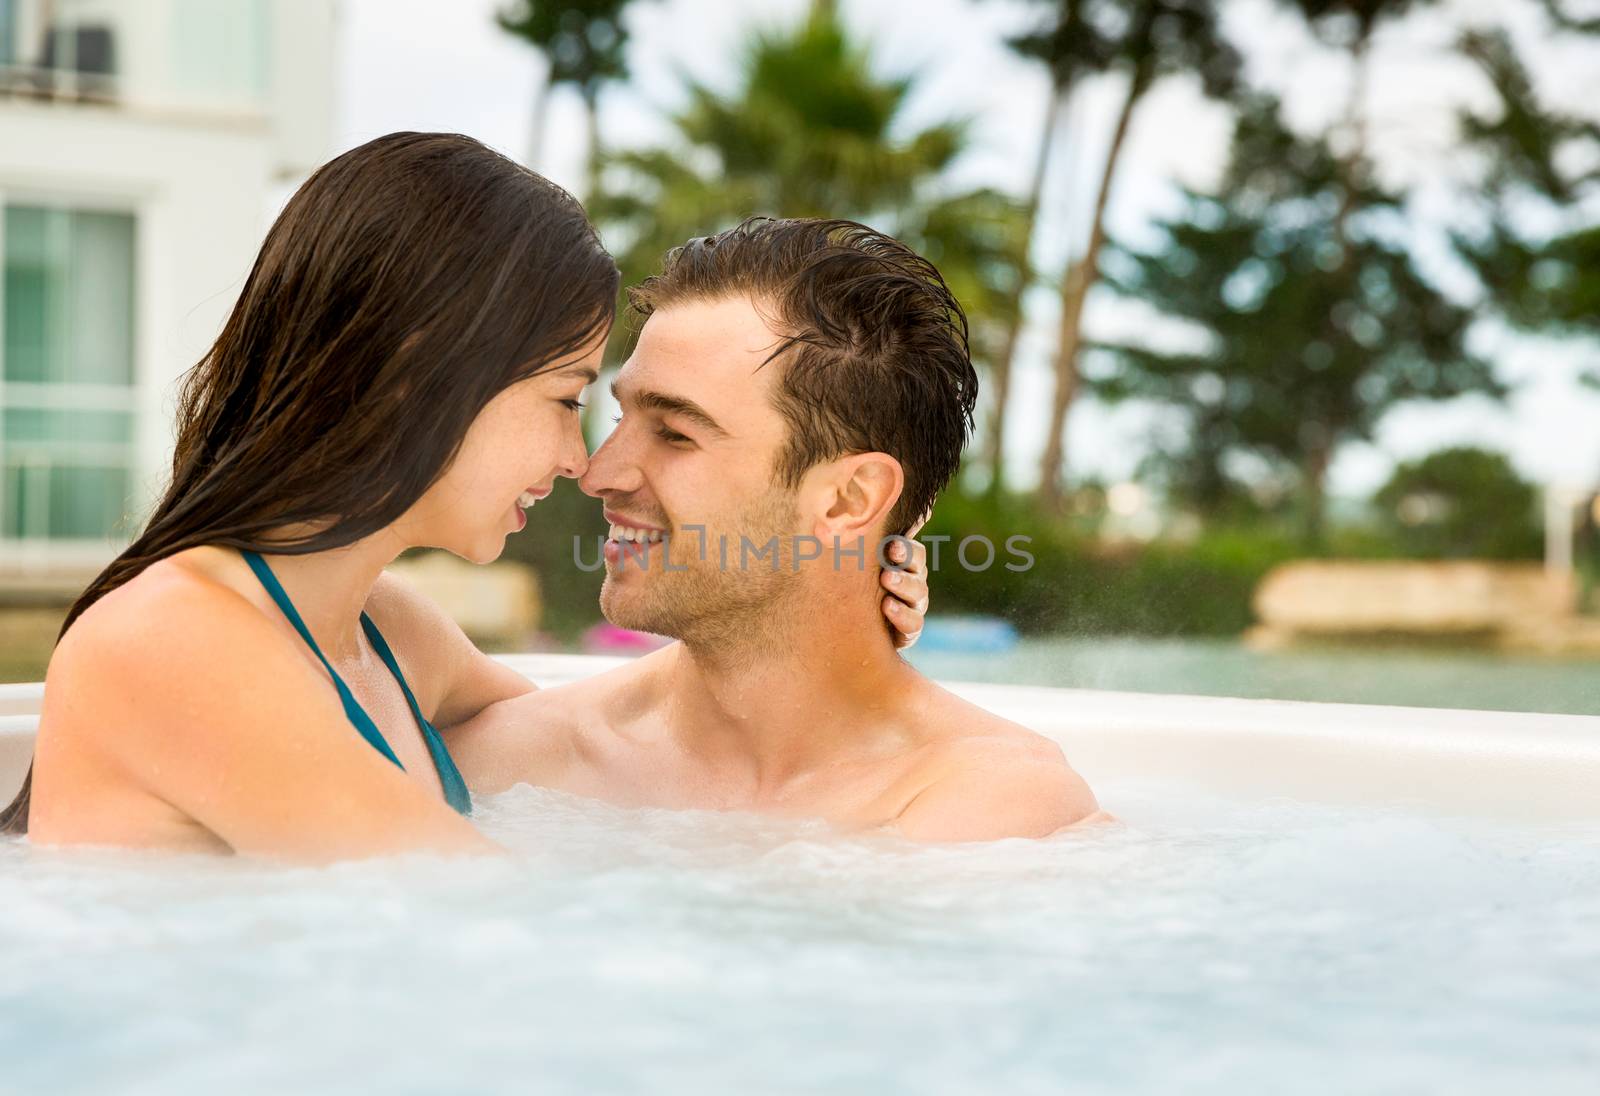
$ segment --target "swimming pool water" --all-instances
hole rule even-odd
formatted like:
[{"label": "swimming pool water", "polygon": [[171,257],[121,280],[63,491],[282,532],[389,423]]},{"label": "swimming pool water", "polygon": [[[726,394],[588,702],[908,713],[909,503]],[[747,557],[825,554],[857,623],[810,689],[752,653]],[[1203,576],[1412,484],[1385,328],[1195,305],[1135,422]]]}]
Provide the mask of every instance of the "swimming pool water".
[{"label": "swimming pool water", "polygon": [[1033,637],[1004,653],[960,652],[912,649],[908,658],[927,675],[941,679],[1156,693],[1423,707],[1600,715],[1600,665],[1592,658],[1569,658],[1443,648],[1434,649],[1380,644],[1299,647],[1257,652],[1236,640],[1195,638]]},{"label": "swimming pool water", "polygon": [[516,852],[509,862],[445,862],[421,857],[302,870],[252,862],[0,846],[0,1092],[173,1093],[324,1091],[442,1092],[861,1093],[1594,1093],[1600,1074],[1600,829],[1513,829],[1405,812],[1211,801],[1157,786],[1099,788],[1123,824],[1048,840],[937,848],[742,815],[627,811],[527,787],[479,803],[480,823]]}]

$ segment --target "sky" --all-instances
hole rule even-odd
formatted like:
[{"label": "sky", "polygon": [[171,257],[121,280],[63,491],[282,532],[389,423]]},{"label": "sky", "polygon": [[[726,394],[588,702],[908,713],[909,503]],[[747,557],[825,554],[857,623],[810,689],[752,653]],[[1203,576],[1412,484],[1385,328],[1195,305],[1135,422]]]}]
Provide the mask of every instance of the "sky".
[{"label": "sky", "polygon": [[[340,150],[395,129],[432,129],[465,132],[518,159],[526,159],[543,62],[536,52],[500,31],[492,20],[501,0],[341,0],[336,142]],[[1028,23],[1028,5],[1017,0],[841,0],[844,18],[873,44],[883,72],[918,77],[907,126],[962,114],[973,119],[974,148],[957,168],[959,182],[1024,191],[1043,123],[1047,86],[1043,71],[1008,52],[1003,38]],[[1580,366],[1600,358],[1600,347],[1535,340],[1488,330],[1477,347],[1516,390],[1505,406],[1478,397],[1395,409],[1372,443],[1345,446],[1329,474],[1333,494],[1364,497],[1384,481],[1394,464],[1451,444],[1482,444],[1508,453],[1524,476],[1544,484],[1594,485],[1600,478],[1600,395],[1575,383]],[[736,80],[742,43],[754,29],[789,25],[806,11],[806,0],[638,0],[631,10],[631,83],[607,92],[602,127],[612,147],[658,143],[669,132],[663,116],[680,103],[686,76],[723,88]],[[1450,151],[1452,118],[1459,103],[1487,104],[1486,88],[1463,63],[1442,58],[1453,24],[1425,11],[1384,33],[1375,50],[1370,96],[1375,161],[1385,181],[1418,185],[1421,216],[1449,208],[1445,180],[1461,167]],[[1226,112],[1205,100],[1191,82],[1161,84],[1135,121],[1108,216],[1113,234],[1136,240],[1177,201],[1173,182],[1205,188],[1222,168],[1231,126]],[[1291,124],[1312,128],[1333,117],[1345,101],[1346,69],[1271,0],[1228,0],[1224,24],[1246,53],[1251,79],[1282,94]],[[1034,258],[1046,271],[1059,270],[1086,232],[1087,207],[1121,89],[1110,79],[1086,87],[1066,116],[1047,181]],[[1054,291],[1043,287],[1030,296],[1010,415],[1008,453],[1021,485],[1032,479],[1045,432],[1056,308]],[[1108,408],[1080,399],[1068,423],[1068,471],[1116,482],[1131,475],[1160,419],[1142,406]],[[552,97],[537,169],[579,192],[585,153],[581,109],[574,95]],[[1536,56],[1540,88],[1562,105],[1589,111],[1600,98],[1600,65],[1574,51],[1544,48]],[[1445,0],[1445,7],[1472,18],[1495,15],[1526,36],[1538,29],[1531,0]],[[1087,321],[1092,335],[1111,338],[1151,322],[1139,308],[1102,298],[1092,301]]]}]

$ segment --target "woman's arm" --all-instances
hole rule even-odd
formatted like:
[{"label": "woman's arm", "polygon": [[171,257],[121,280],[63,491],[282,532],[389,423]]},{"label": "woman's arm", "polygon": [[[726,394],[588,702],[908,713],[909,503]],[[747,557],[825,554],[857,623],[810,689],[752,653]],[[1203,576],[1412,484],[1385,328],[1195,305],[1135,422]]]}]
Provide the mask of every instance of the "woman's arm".
[{"label": "woman's arm", "polygon": [[375,584],[366,609],[390,642],[425,713],[440,731],[473,718],[494,703],[535,690],[536,686],[518,673],[480,651],[442,608],[395,575],[384,573]]}]

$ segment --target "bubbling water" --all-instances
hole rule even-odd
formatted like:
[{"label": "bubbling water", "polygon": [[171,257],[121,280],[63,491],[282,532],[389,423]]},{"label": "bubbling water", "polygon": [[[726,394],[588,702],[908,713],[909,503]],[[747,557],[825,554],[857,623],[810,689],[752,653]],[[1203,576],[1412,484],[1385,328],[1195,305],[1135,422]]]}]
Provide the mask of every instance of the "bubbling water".
[{"label": "bubbling water", "polygon": [[1098,789],[1123,823],[1039,840],[935,848],[739,814],[622,810],[558,793],[522,787],[479,803],[478,822],[516,854],[504,862],[411,857],[306,870],[241,860],[0,846],[0,1089],[55,1092],[374,1091],[1038,1093],[1079,1092],[1593,1092],[1600,1056],[1600,831],[1508,829],[1411,813],[1212,801],[1154,786]]}]

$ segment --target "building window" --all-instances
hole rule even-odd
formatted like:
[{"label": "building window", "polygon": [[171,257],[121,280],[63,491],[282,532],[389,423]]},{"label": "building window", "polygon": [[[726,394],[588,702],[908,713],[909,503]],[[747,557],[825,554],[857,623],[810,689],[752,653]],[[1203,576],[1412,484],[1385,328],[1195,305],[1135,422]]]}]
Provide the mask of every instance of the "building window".
[{"label": "building window", "polygon": [[4,262],[0,270],[0,539],[11,542],[127,540],[134,461],[134,217],[125,214],[6,203],[0,233]]},{"label": "building window", "polygon": [[171,48],[173,93],[179,100],[243,109],[262,106],[267,100],[269,79],[268,68],[272,29],[268,6],[261,0],[174,0]]},{"label": "building window", "polygon": [[0,67],[9,67],[16,63],[16,23],[15,0],[0,0]]}]

